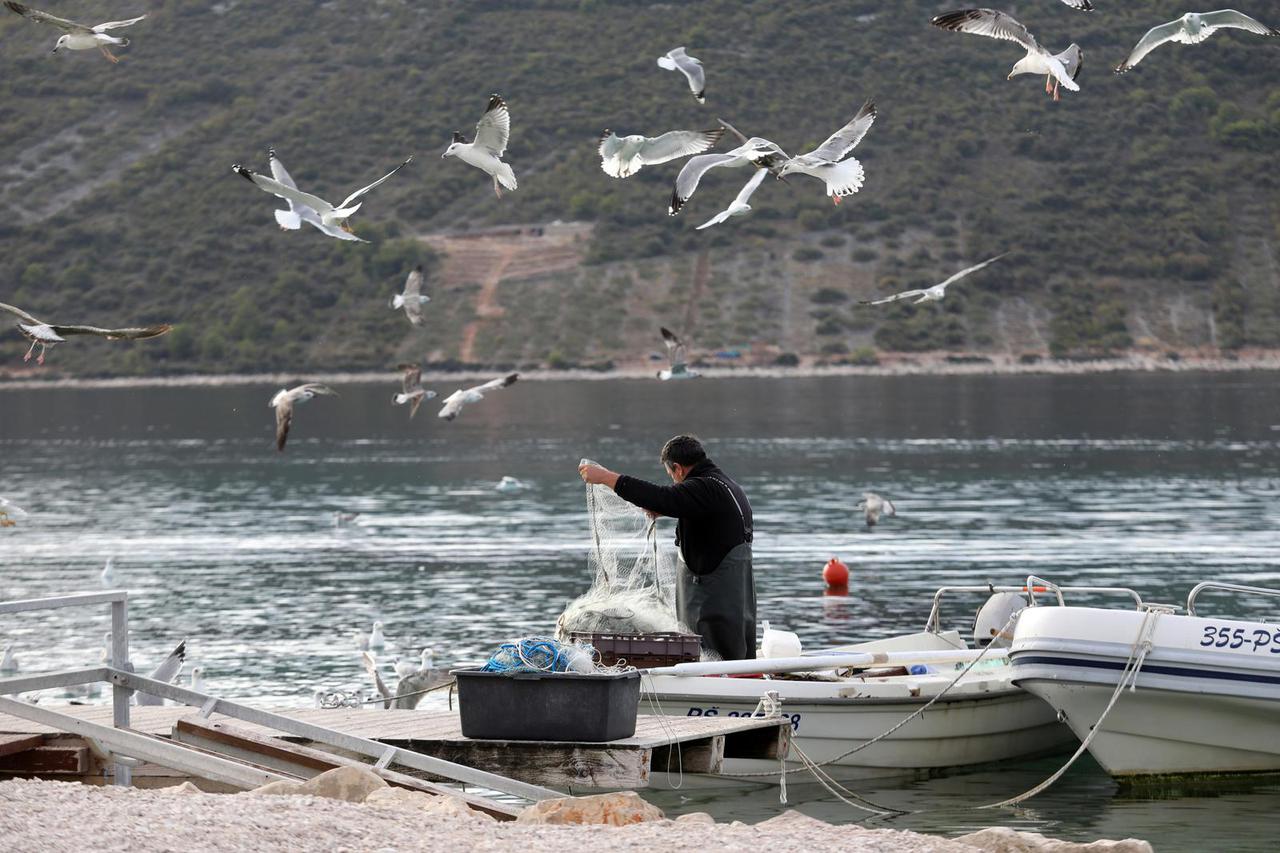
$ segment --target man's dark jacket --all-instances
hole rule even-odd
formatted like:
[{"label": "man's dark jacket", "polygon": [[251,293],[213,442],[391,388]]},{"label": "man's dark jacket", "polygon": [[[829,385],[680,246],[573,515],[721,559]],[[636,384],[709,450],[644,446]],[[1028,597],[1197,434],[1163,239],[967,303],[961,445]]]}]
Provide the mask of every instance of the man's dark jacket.
[{"label": "man's dark jacket", "polygon": [[708,458],[692,467],[683,483],[664,486],[621,474],[615,485],[616,494],[639,507],[677,519],[676,542],[690,571],[696,575],[704,575],[714,571],[731,549],[743,543],[752,541],[753,524],[751,507],[743,490]]}]

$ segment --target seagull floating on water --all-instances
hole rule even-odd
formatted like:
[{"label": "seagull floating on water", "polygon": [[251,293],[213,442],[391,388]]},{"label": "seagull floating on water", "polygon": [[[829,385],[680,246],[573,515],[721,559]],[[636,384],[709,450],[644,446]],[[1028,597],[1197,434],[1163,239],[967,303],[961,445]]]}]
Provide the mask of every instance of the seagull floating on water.
[{"label": "seagull floating on water", "polygon": [[338,396],[337,392],[325,385],[317,383],[306,383],[291,389],[282,389],[274,395],[269,404],[276,412],[276,442],[277,450],[283,452],[291,425],[295,406],[319,395]]},{"label": "seagull floating on water", "polygon": [[774,143],[764,138],[752,137],[738,147],[727,152],[696,155],[688,160],[677,177],[668,210],[668,215],[675,216],[694,193],[702,177],[708,170],[718,167],[741,167],[751,165],[768,168],[776,162],[790,159],[782,149]]},{"label": "seagull floating on water", "polygon": [[658,372],[657,377],[663,381],[698,378],[701,374],[688,368],[686,356],[686,345],[679,337],[665,327],[660,327],[660,331],[667,349],[670,367]]},{"label": "seagull floating on water", "polygon": [[1206,40],[1219,29],[1228,28],[1240,29],[1264,36],[1280,37],[1280,30],[1270,27],[1243,13],[1231,9],[1201,13],[1188,13],[1171,22],[1154,27],[1140,40],[1127,57],[1114,71],[1118,74],[1126,73],[1134,67],[1148,54],[1159,46],[1172,42],[1187,44],[1198,44]]},{"label": "seagull floating on water", "polygon": [[139,340],[157,337],[168,333],[173,328],[169,323],[144,327],[112,329],[81,325],[69,325],[46,323],[13,306],[0,303],[0,311],[5,311],[19,317],[18,330],[32,343],[23,360],[29,361],[36,347],[40,347],[37,364],[44,365],[46,350],[59,343],[65,342],[64,336],[91,335],[113,340]]},{"label": "seagull floating on water", "polygon": [[525,488],[525,484],[516,478],[509,475],[504,475],[501,479],[494,487],[496,491],[503,492],[514,492],[519,491]]},{"label": "seagull floating on water", "polygon": [[957,281],[1006,256],[1007,252],[964,269],[956,273],[942,282],[929,288],[904,291],[880,299],[858,302],[864,305],[880,305],[917,297],[913,304],[940,301],[945,297],[947,287]]},{"label": "seagull floating on water", "polygon": [[444,152],[442,158],[453,156],[484,171],[492,177],[495,194],[501,199],[503,187],[509,190],[517,190],[517,181],[511,166],[500,159],[505,153],[510,134],[510,117],[507,105],[500,95],[492,94],[485,112],[477,125],[474,142],[468,143],[460,132],[454,131],[452,142]]},{"label": "seagull floating on water", "polygon": [[[288,182],[268,177],[238,164],[231,166],[234,172],[265,191],[291,202],[292,212],[304,218],[300,205],[308,208],[318,216],[321,224],[328,227],[319,229],[332,235],[330,229],[340,230],[354,237],[348,219],[359,210],[363,202],[355,203],[361,197],[384,182],[413,160],[412,155],[388,173],[372,183],[353,192],[336,206],[315,195],[298,190],[289,177]],[[273,172],[277,160],[272,158]],[[355,238],[361,242],[369,242],[360,238]]]},{"label": "seagull floating on water", "polygon": [[[325,223],[319,213],[310,206],[290,198],[283,198],[289,206],[288,210],[275,209],[274,215],[282,230],[298,230],[304,221],[328,236],[345,241],[368,242],[339,226]],[[296,190],[296,183],[279,159],[275,149],[271,148],[268,153],[269,163],[273,178],[287,188]]]},{"label": "seagull floating on water", "polygon": [[85,25],[25,6],[16,2],[5,2],[4,6],[34,22],[50,24],[66,32],[58,38],[52,53],[57,53],[60,49],[75,50],[99,49],[103,56],[114,64],[120,60],[109,50],[109,46],[128,46],[130,39],[111,36],[108,31],[133,25],[147,17],[145,14],[131,19],[107,22],[93,26]]},{"label": "seagull floating on water", "polygon": [[687,54],[685,47],[681,46],[674,49],[657,59],[658,66],[666,70],[680,71],[686,78],[694,98],[701,104],[705,103],[705,74],[701,61]]},{"label": "seagull floating on water", "polygon": [[360,516],[361,512],[346,512],[338,510],[333,513],[333,523],[334,527],[342,527],[352,522]]},{"label": "seagull floating on water", "polygon": [[1059,87],[1064,87],[1070,91],[1079,91],[1081,87],[1075,82],[1082,68],[1083,52],[1075,42],[1061,53],[1054,55],[1040,45],[1024,25],[1006,13],[986,8],[978,8],[949,12],[934,17],[931,22],[934,26],[951,31],[962,32],[1015,42],[1026,49],[1026,55],[1014,65],[1007,79],[1022,74],[1046,74],[1046,91],[1056,101],[1060,100]]},{"label": "seagull floating on water", "polygon": [[655,165],[706,151],[714,147],[726,130],[722,126],[713,130],[699,131],[671,131],[653,138],[642,135],[629,135],[621,138],[607,128],[601,137],[598,152],[601,158],[601,168],[605,173],[617,178],[626,178],[636,173],[645,165]]},{"label": "seagull floating on water", "polygon": [[697,227],[695,230],[701,230],[724,222],[733,217],[747,215],[752,209],[748,201],[751,196],[759,187],[763,180],[769,173],[768,168],[759,168],[749,181],[743,187],[728,207]]},{"label": "seagull floating on water", "polygon": [[882,515],[890,517],[896,516],[896,508],[891,501],[874,493],[867,492],[863,494],[863,500],[856,505],[857,509],[863,512],[867,528],[871,529],[879,522]]},{"label": "seagull floating on water", "polygon": [[861,163],[855,158],[844,159],[851,150],[856,147],[869,130],[877,116],[874,100],[868,99],[852,119],[811,152],[793,157],[781,165],[779,177],[794,173],[806,174],[824,181],[828,195],[836,205],[842,197],[855,193],[863,186],[865,175]]},{"label": "seagull floating on water", "polygon": [[394,295],[389,306],[394,310],[403,308],[407,318],[412,326],[421,326],[423,322],[422,306],[430,301],[430,297],[421,293],[421,289],[423,281],[423,266],[419,264],[407,276],[402,293]]},{"label": "seagull floating on water", "polygon": [[421,382],[421,366],[414,364],[403,363],[396,367],[403,372],[402,381],[402,392],[393,395],[393,404],[398,405],[410,404],[410,419],[412,420],[424,400],[430,400],[437,396],[435,391],[423,389]]},{"label": "seagull floating on water", "polygon": [[457,417],[465,406],[483,400],[486,392],[508,387],[519,379],[519,373],[512,373],[468,389],[459,389],[444,399],[444,405],[438,414],[439,418],[451,421]]}]

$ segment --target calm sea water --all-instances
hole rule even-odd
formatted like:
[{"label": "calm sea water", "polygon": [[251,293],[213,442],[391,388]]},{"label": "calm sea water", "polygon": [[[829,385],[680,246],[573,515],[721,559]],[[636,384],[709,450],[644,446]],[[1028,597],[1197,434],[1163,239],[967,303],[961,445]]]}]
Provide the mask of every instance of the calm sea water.
[{"label": "calm sea water", "polygon": [[[428,404],[414,422],[390,403],[393,386],[355,385],[300,408],[287,452],[273,452],[272,387],[111,390],[0,390],[0,493],[32,512],[0,535],[0,600],[99,589],[102,563],[113,555],[118,583],[130,591],[133,658],[143,668],[184,636],[212,691],[272,704],[309,704],[313,689],[359,687],[363,677],[350,635],[381,618],[394,654],[430,645],[445,664],[480,658],[512,635],[549,632],[564,604],[588,586],[586,505],[575,464],[584,455],[630,473],[660,480],[657,450],[675,432],[695,431],[750,494],[756,516],[755,558],[761,615],[814,647],[920,629],[934,588],[949,584],[1017,583],[1030,572],[1061,582],[1133,586],[1149,600],[1177,602],[1201,578],[1280,587],[1279,385],[1272,374],[734,379],[671,383],[632,380],[518,383],[445,424]],[[999,799],[1030,787],[1057,767],[1053,760],[919,782],[881,783],[868,793],[900,806],[952,809],[892,821],[892,826],[950,833],[996,821],[1070,838],[1136,835],[1167,849],[1268,849],[1279,788],[1269,785],[1170,800],[1124,794],[1094,765],[1082,761],[1057,787],[1017,811],[973,814],[950,807]],[[103,613],[59,612],[0,623],[0,643],[14,641],[25,670],[94,663],[109,623]],[[776,788],[715,798],[689,792],[655,795],[663,806],[755,821],[779,810]],[[792,785],[792,802],[826,821],[861,819],[813,786]],[[853,507],[867,488],[893,498],[901,514],[867,533]],[[851,565],[849,597],[823,596],[820,567],[835,554]],[[1222,604],[1253,617],[1273,616],[1260,601]],[[505,474],[527,483],[525,491],[501,494],[492,487]],[[948,615],[959,628],[977,602],[958,601]],[[336,510],[362,513],[350,527],[333,527]]]}]

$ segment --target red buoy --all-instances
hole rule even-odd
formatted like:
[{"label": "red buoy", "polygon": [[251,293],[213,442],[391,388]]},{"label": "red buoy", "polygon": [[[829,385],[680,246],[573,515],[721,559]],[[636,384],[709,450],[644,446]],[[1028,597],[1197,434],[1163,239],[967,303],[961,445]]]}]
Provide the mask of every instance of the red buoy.
[{"label": "red buoy", "polygon": [[827,586],[831,588],[839,588],[847,586],[849,578],[849,571],[847,565],[840,561],[838,557],[833,556],[825,565],[822,573],[823,579]]}]

